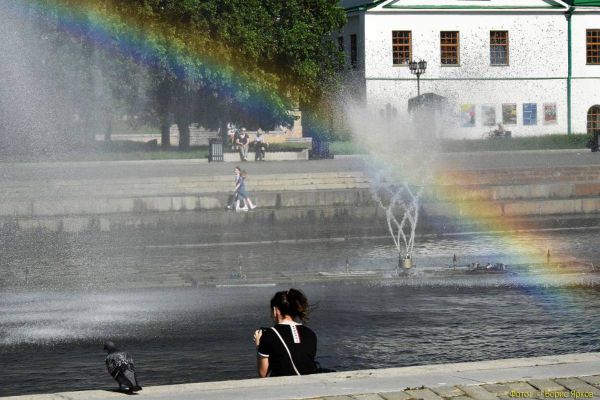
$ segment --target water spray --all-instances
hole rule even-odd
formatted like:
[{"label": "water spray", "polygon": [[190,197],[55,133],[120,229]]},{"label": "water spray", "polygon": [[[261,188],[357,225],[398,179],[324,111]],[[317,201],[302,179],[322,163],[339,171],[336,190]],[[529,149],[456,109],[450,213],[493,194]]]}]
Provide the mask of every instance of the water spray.
[{"label": "water spray", "polygon": [[408,183],[404,183],[398,186],[382,185],[380,190],[376,199],[379,205],[385,212],[388,229],[398,252],[398,271],[407,270],[413,268],[413,257],[414,243],[419,214],[419,202],[424,186],[411,188]]},{"label": "water spray", "polygon": [[419,218],[421,197],[426,187],[430,186],[437,167],[439,143],[437,124],[441,114],[441,109],[421,104],[411,109],[411,104],[417,104],[409,100],[409,109],[407,113],[394,111],[398,102],[385,102],[389,99],[382,99],[382,102],[368,105],[351,101],[346,102],[345,112],[353,137],[359,147],[366,150],[368,155],[365,159],[373,198],[384,213],[388,230],[398,253],[398,272],[406,272],[415,267],[414,251],[415,233]]}]

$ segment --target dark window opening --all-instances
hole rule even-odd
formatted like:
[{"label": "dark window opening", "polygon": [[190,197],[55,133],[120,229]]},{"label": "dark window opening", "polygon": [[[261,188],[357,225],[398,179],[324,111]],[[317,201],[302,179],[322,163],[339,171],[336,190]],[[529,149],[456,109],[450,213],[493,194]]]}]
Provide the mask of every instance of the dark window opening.
[{"label": "dark window opening", "polygon": [[393,57],[393,65],[408,65],[408,62],[412,60],[411,37],[411,31],[393,31],[392,43]]},{"label": "dark window opening", "polygon": [[509,40],[508,31],[490,31],[490,65],[509,65]]}]

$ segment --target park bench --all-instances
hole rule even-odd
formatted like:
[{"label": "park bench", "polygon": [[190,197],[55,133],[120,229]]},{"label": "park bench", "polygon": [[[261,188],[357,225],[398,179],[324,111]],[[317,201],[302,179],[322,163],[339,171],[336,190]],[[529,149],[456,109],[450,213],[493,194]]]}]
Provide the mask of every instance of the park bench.
[{"label": "park bench", "polygon": [[308,143],[312,144],[313,140],[312,137],[289,137],[291,138],[286,138],[285,141],[287,143]]}]

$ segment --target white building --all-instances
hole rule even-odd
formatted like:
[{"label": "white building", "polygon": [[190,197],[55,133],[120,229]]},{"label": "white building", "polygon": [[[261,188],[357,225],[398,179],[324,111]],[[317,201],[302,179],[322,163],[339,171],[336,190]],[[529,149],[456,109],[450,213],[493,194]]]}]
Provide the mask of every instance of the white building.
[{"label": "white building", "polygon": [[449,105],[446,132],[454,137],[479,138],[495,124],[501,123],[516,136],[562,133],[584,133],[589,129],[600,129],[600,0],[575,0],[568,3],[558,0],[342,0],[342,6],[347,10],[348,22],[337,39],[345,51],[356,88],[368,105],[384,109],[387,104],[400,110],[407,110],[408,99],[417,95],[417,83],[407,64],[412,60],[427,60],[427,69],[420,79],[420,93],[431,92],[448,98]]}]

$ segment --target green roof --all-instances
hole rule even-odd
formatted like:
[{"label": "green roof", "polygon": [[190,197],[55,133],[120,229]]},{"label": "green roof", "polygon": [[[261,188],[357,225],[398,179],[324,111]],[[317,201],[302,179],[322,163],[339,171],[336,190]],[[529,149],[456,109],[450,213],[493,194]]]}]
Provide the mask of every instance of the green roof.
[{"label": "green roof", "polygon": [[[447,4],[443,5],[419,5],[413,4],[411,5],[407,4],[405,5],[401,4],[401,0],[397,0],[383,7],[393,9],[428,9],[451,10],[494,10],[517,9],[543,9],[554,8],[559,9],[565,7],[554,0],[541,0],[547,5],[541,6],[530,6],[508,5],[487,5],[489,4],[473,5]],[[591,2],[600,3],[600,0],[579,0],[585,2]]]},{"label": "green roof", "polygon": [[575,6],[600,6],[600,0],[565,0],[565,2]]},{"label": "green roof", "polygon": [[[563,8],[560,4],[553,0],[542,0],[547,6],[506,6],[474,5],[449,5],[402,5],[399,0],[385,6],[385,8],[398,9],[483,9],[493,10],[510,9],[530,9],[553,8]],[[388,0],[372,0],[370,1],[364,1],[354,6],[345,8],[345,12],[365,11],[373,8],[387,1]],[[585,7],[589,7],[600,6],[600,0],[563,0],[567,3],[574,6]]]},{"label": "green roof", "polygon": [[346,8],[345,9],[346,12],[361,11],[367,10],[377,6],[388,0],[378,0],[376,1],[370,1],[364,2],[361,4]]}]

